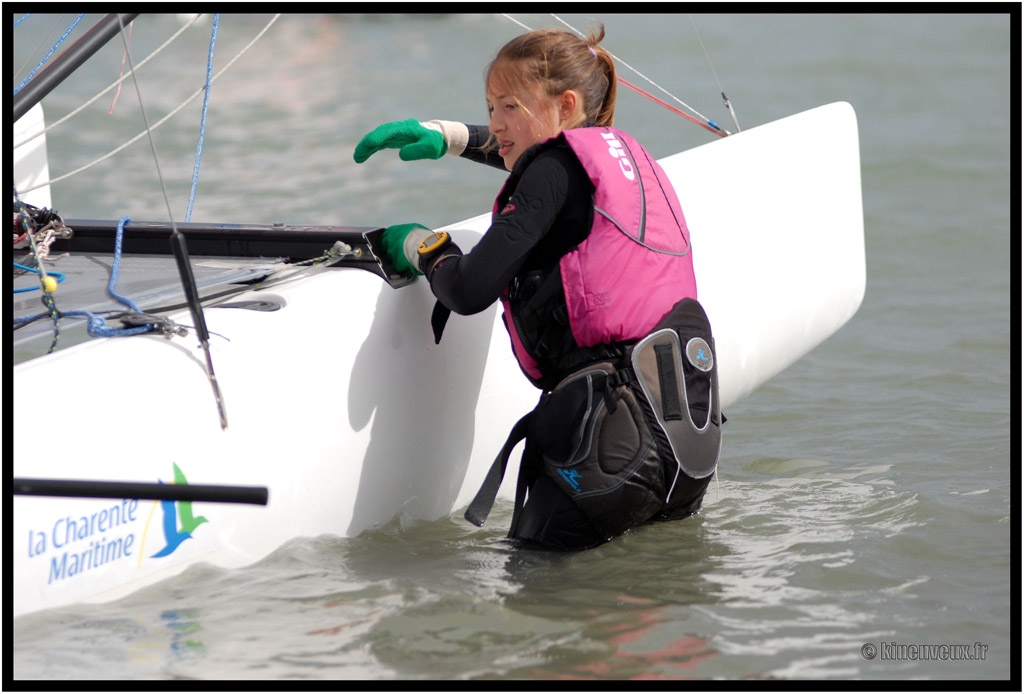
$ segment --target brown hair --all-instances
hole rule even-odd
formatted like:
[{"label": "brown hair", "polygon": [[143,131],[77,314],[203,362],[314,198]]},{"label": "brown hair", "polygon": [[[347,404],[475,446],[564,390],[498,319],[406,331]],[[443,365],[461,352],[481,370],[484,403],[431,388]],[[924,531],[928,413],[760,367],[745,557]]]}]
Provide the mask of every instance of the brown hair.
[{"label": "brown hair", "polygon": [[[608,52],[598,45],[605,35],[604,26],[600,25],[597,35],[592,27],[586,38],[580,38],[564,30],[550,29],[536,30],[516,37],[503,46],[487,68],[486,79],[488,83],[498,65],[501,82],[514,89],[540,87],[547,96],[557,96],[568,90],[577,90],[582,96],[585,121],[591,121],[600,126],[613,125],[617,88],[617,76],[613,60]],[[570,127],[579,127],[585,123],[580,121]]]}]

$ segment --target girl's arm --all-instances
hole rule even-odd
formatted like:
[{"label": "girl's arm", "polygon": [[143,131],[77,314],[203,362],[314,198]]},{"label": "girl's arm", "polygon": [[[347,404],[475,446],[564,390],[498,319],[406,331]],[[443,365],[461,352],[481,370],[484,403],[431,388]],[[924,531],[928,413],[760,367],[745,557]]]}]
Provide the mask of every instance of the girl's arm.
[{"label": "girl's arm", "polygon": [[505,170],[504,159],[497,155],[497,142],[493,140],[487,145],[490,135],[487,125],[467,125],[468,131],[468,140],[464,150],[458,155],[464,158],[500,169]]},{"label": "girl's arm", "polygon": [[[442,304],[456,313],[467,315],[483,311],[498,299],[531,252],[549,231],[568,199],[569,175],[563,162],[555,157],[538,157],[528,168],[502,212],[495,216],[489,229],[472,250],[464,255],[457,247],[443,253],[428,273],[432,291]],[[487,162],[469,155],[463,155],[476,161]]]}]

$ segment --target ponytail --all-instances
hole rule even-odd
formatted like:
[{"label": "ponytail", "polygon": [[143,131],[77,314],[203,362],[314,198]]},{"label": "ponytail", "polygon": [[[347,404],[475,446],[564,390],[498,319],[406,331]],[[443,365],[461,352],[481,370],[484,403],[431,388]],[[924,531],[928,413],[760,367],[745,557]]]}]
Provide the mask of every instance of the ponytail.
[{"label": "ponytail", "polygon": [[617,73],[612,56],[604,49],[598,45],[605,35],[603,24],[600,28],[600,34],[596,37],[592,28],[586,41],[590,51],[600,64],[600,69],[603,70],[607,86],[599,101],[600,107],[597,111],[596,116],[590,116],[590,108],[587,109],[589,118],[599,126],[612,126],[614,121],[614,114],[617,97]]}]

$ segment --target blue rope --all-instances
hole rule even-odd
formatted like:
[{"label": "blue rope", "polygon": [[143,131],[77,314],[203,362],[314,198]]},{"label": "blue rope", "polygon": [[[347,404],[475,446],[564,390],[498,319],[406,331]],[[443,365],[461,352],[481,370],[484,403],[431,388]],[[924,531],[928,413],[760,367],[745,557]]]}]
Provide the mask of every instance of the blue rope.
[{"label": "blue rope", "polygon": [[213,21],[208,59],[208,63],[199,139],[198,143],[189,202],[184,222],[189,222],[192,214],[197,186],[206,126],[208,106],[212,81],[214,50],[220,15],[216,12]]},{"label": "blue rope", "polygon": [[16,27],[26,19],[31,16],[31,13],[25,15],[19,19],[15,20],[14,25],[14,27]]},{"label": "blue rope", "polygon": [[149,325],[145,325],[122,329],[110,328],[105,319],[87,310],[75,310],[77,311],[61,312],[61,317],[83,317],[88,320],[87,329],[88,334],[92,337],[123,337],[136,335],[153,331],[153,326]]},{"label": "blue rope", "polygon": [[[59,312],[58,317],[85,317],[88,321],[87,330],[89,335],[93,337],[119,337],[130,336],[152,331],[157,327],[156,323],[121,329],[110,328],[105,319],[87,310],[76,310],[65,312]],[[110,281],[108,285],[108,293],[113,297],[136,313],[143,313],[131,300],[116,293],[115,289],[119,274],[119,267],[121,259],[124,228],[127,223],[131,221],[130,217],[124,216],[119,220],[115,240],[114,260],[112,264]],[[32,321],[52,313],[44,312],[38,314],[14,319],[14,326]]]},{"label": "blue rope", "polygon": [[[13,262],[14,267],[33,273],[40,274],[39,268],[32,268],[16,262]],[[58,284],[63,282],[66,276],[64,273],[54,272],[46,272],[47,276],[52,276],[57,278]],[[39,290],[40,286],[34,286],[25,288],[13,290],[13,293],[25,293],[31,291]]]},{"label": "blue rope", "polygon": [[126,223],[130,222],[131,218],[127,216],[123,216],[119,221],[116,233],[115,242],[114,257],[111,270],[111,275],[108,287],[108,292],[111,296],[137,313],[142,313],[136,304],[129,299],[116,293],[115,289],[119,274],[119,267],[121,259],[123,235]]},{"label": "blue rope", "polygon": [[[87,318],[87,332],[92,337],[125,337],[150,332],[154,329],[154,325],[145,325],[122,329],[110,328],[105,319],[87,310],[60,311],[58,317]],[[14,319],[14,326],[35,320],[50,314],[46,311],[38,314]]]},{"label": "blue rope", "polygon": [[13,90],[15,95],[30,81],[35,74],[48,60],[56,50],[74,29],[80,21],[86,15],[83,13],[78,16],[67,30],[50,50],[47,54],[26,78],[22,82],[22,83]]}]

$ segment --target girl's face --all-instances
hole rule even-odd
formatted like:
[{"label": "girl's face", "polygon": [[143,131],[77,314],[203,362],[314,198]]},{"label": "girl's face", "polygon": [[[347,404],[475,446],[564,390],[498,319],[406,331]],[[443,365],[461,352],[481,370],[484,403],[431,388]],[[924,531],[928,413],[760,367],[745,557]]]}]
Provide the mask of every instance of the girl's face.
[{"label": "girl's face", "polygon": [[493,134],[499,145],[498,153],[504,160],[506,169],[511,171],[515,163],[525,150],[533,145],[562,133],[564,121],[560,116],[560,98],[537,94],[537,90],[507,88],[504,81],[491,79],[488,83],[486,98],[490,118],[489,131]]}]

